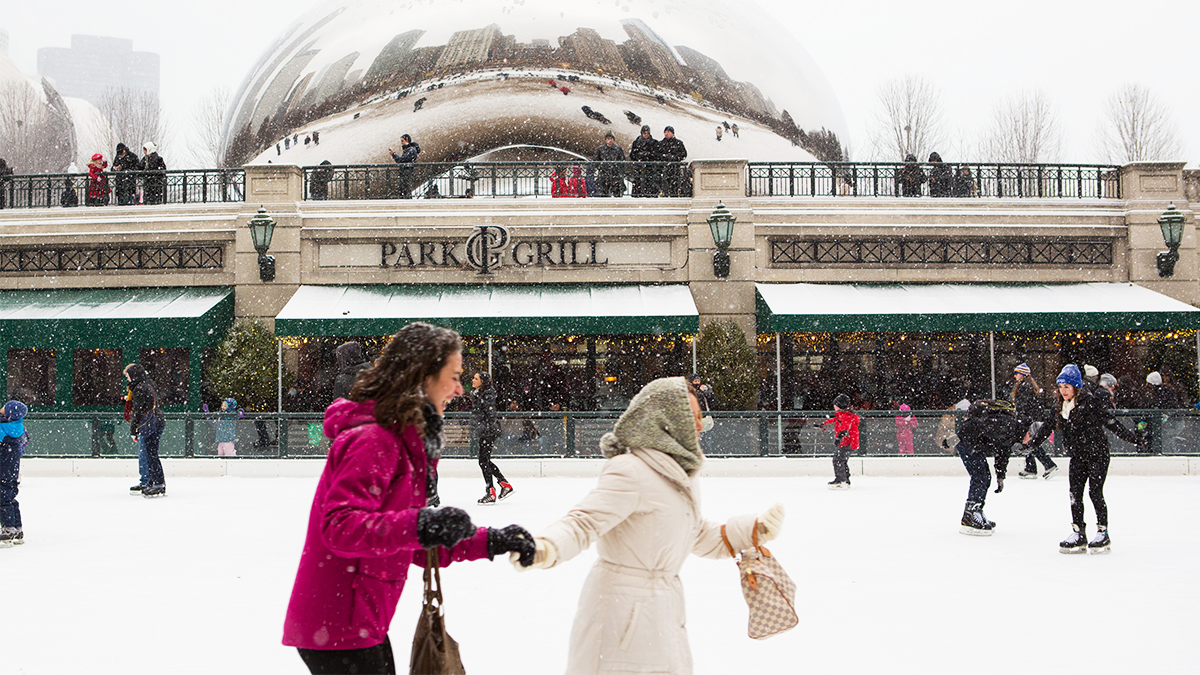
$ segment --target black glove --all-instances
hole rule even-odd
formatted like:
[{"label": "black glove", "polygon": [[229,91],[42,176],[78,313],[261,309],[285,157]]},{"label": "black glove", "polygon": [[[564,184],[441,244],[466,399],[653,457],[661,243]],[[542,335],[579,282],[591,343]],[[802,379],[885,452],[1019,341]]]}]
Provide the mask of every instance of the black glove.
[{"label": "black glove", "polygon": [[488,528],[487,533],[488,558],[493,560],[496,555],[511,552],[516,552],[520,554],[520,564],[526,568],[533,564],[536,551],[536,547],[533,536],[521,526],[513,524],[501,529]]},{"label": "black glove", "polygon": [[438,509],[424,508],[420,509],[417,520],[417,537],[422,548],[428,549],[436,546],[451,547],[474,534],[476,529],[467,513],[461,509],[454,507],[447,507]]}]

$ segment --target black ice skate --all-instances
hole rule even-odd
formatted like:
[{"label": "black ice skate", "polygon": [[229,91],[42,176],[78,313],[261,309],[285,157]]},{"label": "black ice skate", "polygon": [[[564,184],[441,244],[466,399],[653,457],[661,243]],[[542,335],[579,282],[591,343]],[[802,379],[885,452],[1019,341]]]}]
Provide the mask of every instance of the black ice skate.
[{"label": "black ice skate", "polygon": [[491,487],[487,488],[487,492],[483,498],[479,499],[477,503],[483,505],[491,505],[497,502],[496,492],[494,488]]},{"label": "black ice skate", "polygon": [[501,481],[499,483],[500,487],[500,491],[497,500],[502,501],[508,497],[514,490],[509,482]]},{"label": "black ice skate", "polygon": [[132,496],[142,496],[143,492],[146,488],[146,486],[138,484],[140,485],[131,486],[129,489],[129,494]]},{"label": "black ice skate", "polygon": [[1047,480],[1053,477],[1060,469],[1056,466],[1052,466],[1044,472],[1042,477]]},{"label": "black ice skate", "polygon": [[996,482],[996,487],[993,493],[1001,493],[1004,488],[1004,478],[997,477]]},{"label": "black ice skate", "polygon": [[961,522],[960,533],[975,536],[991,536],[995,527],[995,523],[987,519],[982,512],[982,504],[975,502],[970,502],[966,505]]},{"label": "black ice skate", "polygon": [[1060,552],[1066,554],[1072,554],[1087,553],[1086,525],[1072,525],[1073,530],[1073,534],[1060,543]]},{"label": "black ice skate", "polygon": [[157,487],[148,487],[143,490],[142,495],[148,499],[166,497],[167,495],[165,486],[161,486]]},{"label": "black ice skate", "polygon": [[1034,479],[1038,478],[1038,473],[1035,467],[1035,469],[1031,471],[1027,469],[1019,472],[1018,476],[1022,479]]},{"label": "black ice skate", "polygon": [[1097,526],[1097,535],[1087,544],[1087,549],[1090,554],[1106,554],[1110,552],[1111,541],[1108,535],[1106,526]]},{"label": "black ice skate", "polygon": [[828,484],[828,488],[831,490],[845,490],[850,488],[850,482],[833,481]]},{"label": "black ice skate", "polygon": [[0,529],[0,548],[10,548],[15,545],[20,545],[24,543],[22,528],[5,527]]}]

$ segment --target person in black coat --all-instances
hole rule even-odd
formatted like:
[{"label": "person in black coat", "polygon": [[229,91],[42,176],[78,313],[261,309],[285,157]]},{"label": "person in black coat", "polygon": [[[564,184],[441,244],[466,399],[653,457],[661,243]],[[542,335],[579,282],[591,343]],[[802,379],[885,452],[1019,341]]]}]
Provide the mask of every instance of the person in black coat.
[{"label": "person in black coat", "polygon": [[7,201],[8,185],[10,181],[9,177],[13,175],[13,170],[2,157],[0,159],[0,209],[5,208]]},{"label": "person in black coat", "polygon": [[977,185],[973,174],[968,166],[963,165],[959,167],[954,176],[952,191],[952,197],[974,197],[978,195]]},{"label": "person in black coat", "polygon": [[[1045,424],[1045,410],[1042,403],[1042,390],[1034,378],[1028,364],[1022,363],[1013,370],[1014,384],[1011,394],[1011,398],[1016,410],[1016,416],[1034,434],[1033,424]],[[1039,443],[1025,456],[1025,468],[1017,475],[1024,479],[1034,479],[1039,476],[1037,462],[1039,459],[1045,468],[1043,478],[1050,479],[1058,470],[1057,466]]]},{"label": "person in black coat", "polygon": [[140,167],[142,171],[146,172],[143,179],[143,203],[148,204],[163,204],[166,200],[167,182],[166,173],[167,167],[164,160],[157,152],[157,145],[152,142],[146,142],[143,147],[144,156]]},{"label": "person in black coat", "polygon": [[[667,126],[664,130],[664,138],[657,144],[660,162],[681,163],[686,159],[688,153],[682,141],[675,136],[673,127]],[[683,174],[683,168],[679,166],[664,166],[663,171],[662,189],[664,196],[671,197],[686,196],[686,183]]]},{"label": "person in black coat", "polygon": [[[1028,427],[1015,416],[1015,408],[1010,402],[994,400],[979,400],[970,404],[967,417],[958,427],[957,434],[960,440],[957,446],[960,456],[971,477],[967,500],[961,522],[960,532],[964,534],[990,536],[996,524],[984,516],[982,511],[989,482],[986,456],[995,456],[998,467],[1000,461],[1006,461],[1014,445],[1019,447]],[[997,470],[997,481],[1002,481],[1001,472]]]},{"label": "person in black coat", "polygon": [[398,154],[392,149],[387,150],[395,163],[401,165],[397,172],[397,180],[394,189],[390,189],[391,196],[407,199],[412,199],[412,187],[411,183],[412,169],[409,165],[416,163],[418,156],[421,151],[419,144],[411,140],[410,134],[402,134],[400,141],[402,152]]},{"label": "person in black coat", "polygon": [[148,498],[166,496],[165,478],[158,452],[159,442],[165,423],[153,383],[150,379],[146,370],[141,364],[134,363],[127,366],[123,371],[129,387],[127,397],[129,413],[128,418],[132,436],[139,446],[139,484],[130,488],[130,495],[141,495]]},{"label": "person in black coat", "polygon": [[[655,162],[659,161],[658,141],[651,136],[651,131],[649,125],[643,125],[639,137],[632,142],[630,152],[630,160],[636,162]],[[649,166],[635,168],[632,193],[632,197],[657,197],[659,190],[659,172],[656,168]]]},{"label": "person in black coat", "polygon": [[137,203],[137,177],[128,173],[142,170],[142,164],[135,154],[130,151],[124,143],[118,143],[111,169],[114,174],[114,186],[118,205],[133,205]]},{"label": "person in black coat", "polygon": [[[1057,378],[1059,404],[1052,424],[1046,424],[1024,446],[1035,447],[1047,438],[1056,429],[1071,460],[1068,468],[1073,534],[1060,543],[1060,553],[1107,553],[1110,547],[1110,540],[1107,532],[1108,512],[1103,492],[1110,461],[1110,448],[1106,430],[1130,443],[1140,444],[1143,438],[1128,429],[1117,420],[1110,405],[1110,397],[1099,393],[1093,385],[1085,386],[1078,365],[1066,364]],[[1096,514],[1098,536],[1089,542],[1086,536],[1083,495],[1086,486]]]},{"label": "person in black coat", "polygon": [[706,384],[702,384],[701,377],[698,373],[693,373],[689,379],[697,394],[697,399],[703,413],[713,411],[716,405],[716,399],[715,394],[711,386]]},{"label": "person in black coat", "polygon": [[353,386],[359,371],[371,365],[366,358],[361,343],[354,341],[350,341],[338,346],[336,352],[338,370],[333,387],[332,396],[334,400],[346,397]]},{"label": "person in black coat", "polygon": [[934,165],[930,168],[928,181],[931,197],[951,197],[953,190],[953,170],[951,166],[944,163],[939,154],[935,152],[930,154],[928,162]]},{"label": "person in black coat", "polygon": [[64,183],[63,190],[60,196],[60,205],[65,208],[76,207],[79,205],[79,198],[72,182],[72,178],[65,178]]},{"label": "person in black coat", "polygon": [[326,200],[328,197],[328,186],[333,177],[333,171],[331,162],[327,159],[321,162],[318,168],[313,170],[310,175],[310,195],[313,200]]},{"label": "person in black coat", "polygon": [[898,191],[902,197],[920,197],[922,193],[922,187],[928,180],[924,171],[918,163],[914,155],[910,154],[905,157],[905,165],[896,173],[896,180]]},{"label": "person in black coat", "polygon": [[599,146],[593,158],[594,162],[600,163],[597,173],[597,182],[600,197],[621,197],[624,193],[624,183],[620,165],[613,163],[625,161],[624,151],[615,144],[615,136],[611,131],[605,134],[604,144]]},{"label": "person in black coat", "polygon": [[[480,371],[473,376],[471,397],[472,401],[471,422],[472,431],[478,442],[478,460],[487,488],[486,495],[477,502],[481,504],[493,504],[508,497],[514,490],[491,459],[492,453],[501,430],[497,416],[496,403],[497,395],[490,374]],[[493,477],[497,480],[501,489],[498,496],[493,485]]]}]

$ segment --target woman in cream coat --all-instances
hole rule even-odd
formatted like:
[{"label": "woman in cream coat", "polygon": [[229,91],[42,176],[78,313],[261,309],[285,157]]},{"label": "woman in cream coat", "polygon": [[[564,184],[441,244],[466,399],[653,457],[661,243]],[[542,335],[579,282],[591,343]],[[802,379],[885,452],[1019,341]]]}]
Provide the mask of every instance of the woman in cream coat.
[{"label": "woman in cream coat", "polygon": [[[596,541],[599,557],[583,587],[571,635],[567,671],[568,675],[611,673],[669,673],[683,675],[693,672],[687,636],[683,590],[678,574],[689,553],[709,558],[728,558],[719,525],[702,519],[694,478],[704,462],[697,437],[702,427],[700,408],[695,393],[683,377],[656,379],[639,392],[611,431],[601,439],[601,449],[607,458],[596,488],[562,518],[539,535],[533,567],[548,568],[575,557]],[[751,514],[732,518],[726,523],[726,534],[735,550],[750,549],[755,526],[762,541],[777,537],[785,513],[778,503],[759,518]]]}]

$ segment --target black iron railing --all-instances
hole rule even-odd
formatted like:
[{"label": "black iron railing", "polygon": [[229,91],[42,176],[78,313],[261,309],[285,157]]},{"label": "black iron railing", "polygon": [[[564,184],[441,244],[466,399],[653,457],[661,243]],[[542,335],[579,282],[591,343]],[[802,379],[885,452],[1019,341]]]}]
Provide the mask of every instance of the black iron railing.
[{"label": "black iron railing", "polygon": [[1112,265],[1114,259],[1112,241],[978,240],[947,239],[935,240],[902,239],[896,240],[776,239],[770,239],[772,265],[841,264],[886,264],[923,266],[933,264],[976,265]]},{"label": "black iron railing", "polygon": [[578,162],[426,163],[370,165],[326,165],[304,167],[304,200],[327,200],[426,198],[602,197],[617,196],[652,197],[686,197],[692,194],[691,169],[686,163],[658,162]]},{"label": "black iron railing", "polygon": [[869,163],[749,163],[748,168],[747,195],[753,197],[940,197],[1020,199],[1025,198],[1120,199],[1120,166],[1098,165],[950,163],[937,164]]},{"label": "black iron railing", "polygon": [[4,196],[4,208],[30,208],[156,204],[243,202],[245,198],[245,172],[242,168],[230,169],[198,169],[138,172],[106,172],[102,182],[92,181],[88,174],[51,174],[17,175],[0,178],[0,191]]},{"label": "black iron railing", "polygon": [[[830,413],[822,411],[748,411],[713,413],[715,428],[701,437],[705,453],[713,457],[802,456],[830,456],[834,447],[829,425],[822,424]],[[612,428],[622,410],[595,412],[516,412],[499,414],[501,430],[495,453],[499,457],[600,457],[599,439]],[[138,449],[120,412],[30,414],[25,421],[31,437],[26,457],[135,457]],[[237,458],[323,457],[328,451],[330,442],[323,434],[321,413],[247,414],[244,419],[224,418],[233,425]],[[914,411],[902,413],[917,418],[910,445],[898,434],[897,411],[860,411],[860,456],[946,456],[951,454],[940,442],[954,429],[955,417],[966,413],[950,411]],[[1143,422],[1148,443],[1140,448],[1126,443],[1109,434],[1113,455],[1149,454],[1200,455],[1200,415],[1188,410],[1117,410],[1117,418],[1131,430]],[[160,453],[166,457],[216,457],[216,425],[222,421],[215,414],[168,413],[166,427],[160,442]],[[474,457],[469,413],[449,413],[445,425],[446,457]],[[1061,449],[1045,446],[1053,453]]]}]

